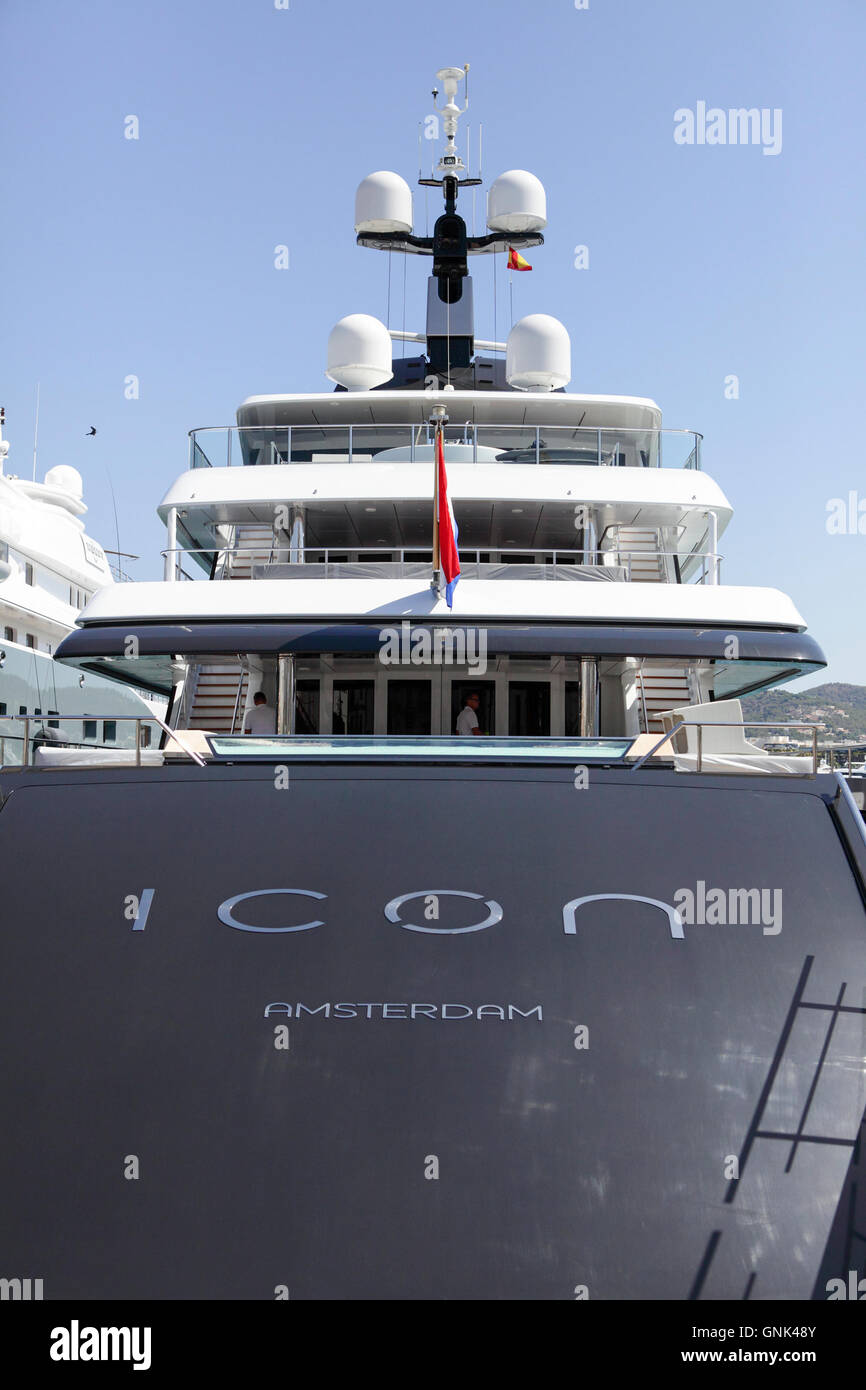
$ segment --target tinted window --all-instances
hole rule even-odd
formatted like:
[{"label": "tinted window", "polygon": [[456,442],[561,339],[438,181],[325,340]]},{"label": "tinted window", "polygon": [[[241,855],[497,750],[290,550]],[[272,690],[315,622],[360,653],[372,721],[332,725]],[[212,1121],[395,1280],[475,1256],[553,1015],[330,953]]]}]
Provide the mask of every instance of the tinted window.
[{"label": "tinted window", "polygon": [[360,681],[335,681],[333,687],[333,734],[373,735],[374,685],[372,680]]},{"label": "tinted window", "polygon": [[387,705],[387,731],[389,735],[429,735],[431,731],[431,682],[427,680],[392,680],[388,682]]},{"label": "tinted window", "polygon": [[296,732],[300,734],[319,735],[319,713],[320,705],[319,684],[318,680],[299,680],[296,685]]},{"label": "tinted window", "polygon": [[550,684],[545,681],[511,681],[508,688],[509,696],[509,735],[517,737],[550,736]]}]

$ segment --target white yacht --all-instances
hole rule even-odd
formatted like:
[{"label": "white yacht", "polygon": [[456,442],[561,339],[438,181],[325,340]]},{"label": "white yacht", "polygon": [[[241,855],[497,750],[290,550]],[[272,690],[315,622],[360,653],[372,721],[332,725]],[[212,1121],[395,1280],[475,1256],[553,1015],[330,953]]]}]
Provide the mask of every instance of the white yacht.
[{"label": "white yacht", "polygon": [[[114,576],[102,546],[85,532],[82,475],[65,463],[49,468],[42,482],[20,478],[6,469],[10,443],[2,438],[5,412],[0,408],[0,746],[0,763],[22,761],[26,718],[29,744],[47,743],[109,749],[133,743],[130,715],[147,719],[152,711],[139,695],[97,674],[73,671],[51,659],[58,645],[73,629],[79,612],[101,587],[114,585]],[[149,740],[156,727],[149,722],[143,726],[143,740]],[[156,696],[156,711],[165,700]]]},{"label": "white yacht", "polygon": [[[110,767],[79,749],[39,748],[28,767],[0,771],[0,835],[9,921],[1,1047],[16,1059],[4,1167],[6,1261],[45,1278],[46,1297],[825,1299],[864,1253],[862,1026],[866,1015],[866,829],[842,776],[818,773],[816,740],[792,757],[750,739],[739,696],[820,669],[825,658],[792,600],[776,589],[723,583],[721,540],[733,507],[701,465],[699,433],[666,427],[653,399],[571,391],[569,332],[550,314],[529,314],[499,344],[475,337],[470,261],[543,244],[545,190],[529,172],[509,170],[489,188],[486,234],[470,237],[457,200],[473,180],[456,145],[464,68],[442,69],[444,149],[429,180],[445,197],[432,237],[415,235],[410,186],[383,170],[359,184],[354,223],[360,245],[431,261],[425,332],[399,333],[365,314],[340,320],[321,355],[334,390],[249,397],[230,426],[192,430],[189,463],[158,506],[166,527],[164,580],[99,588],[55,653],[64,669],[126,680],[170,699],[162,746],[116,754]],[[27,869],[27,849],[61,823],[62,922],[49,885]],[[141,1163],[142,1183],[105,1180],[122,1153]],[[33,999],[52,1028],[33,1030]]]}]

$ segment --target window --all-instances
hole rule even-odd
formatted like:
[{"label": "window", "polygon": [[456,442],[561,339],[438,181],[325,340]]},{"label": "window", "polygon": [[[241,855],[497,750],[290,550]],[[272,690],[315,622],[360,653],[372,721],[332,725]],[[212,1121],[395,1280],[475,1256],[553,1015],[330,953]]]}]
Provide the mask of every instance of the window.
[{"label": "window", "polygon": [[32,634],[26,634],[26,645],[29,649],[36,650],[37,648],[37,638]]},{"label": "window", "polygon": [[508,686],[509,708],[509,734],[518,737],[548,737],[550,733],[550,684],[545,681],[510,681]]},{"label": "window", "polygon": [[116,721],[112,720],[105,720],[103,723],[103,737],[105,742],[112,742],[116,741]]},{"label": "window", "polygon": [[34,575],[34,568],[32,564],[26,561],[25,566],[25,581],[27,585],[33,586],[35,582]]},{"label": "window", "polygon": [[580,702],[581,685],[579,681],[565,681],[565,705],[564,734],[566,738],[576,738],[581,737]]},{"label": "window", "polygon": [[96,739],[97,735],[97,721],[93,720],[83,720],[83,736],[85,740],[90,739]]},{"label": "window", "polygon": [[429,735],[431,730],[431,681],[414,679],[410,680],[389,680],[387,691],[387,734],[400,736]]},{"label": "window", "polygon": [[479,706],[476,712],[481,734],[495,734],[495,697],[496,689],[494,681],[472,681],[461,679],[452,681],[451,692],[451,726],[447,733],[456,736],[456,721],[465,705],[465,699],[468,694],[475,693],[479,694]]},{"label": "window", "polygon": [[5,716],[7,712],[6,702],[0,702],[0,717]]},{"label": "window", "polygon": [[28,712],[26,705],[19,705],[19,716],[27,716]]},{"label": "window", "polygon": [[5,626],[4,631],[4,640],[12,642],[16,642],[16,637],[15,630],[10,626]]},{"label": "window", "polygon": [[[60,726],[58,717],[49,717],[48,723],[48,727],[53,728],[59,728]],[[48,710],[49,716],[58,716],[60,712],[56,711]]]},{"label": "window", "polygon": [[364,736],[373,734],[374,681],[358,680],[354,681],[333,681],[333,733],[337,735],[359,735]]},{"label": "window", "polygon": [[319,680],[298,680],[296,686],[296,710],[295,729],[297,734],[319,735],[320,705]]}]

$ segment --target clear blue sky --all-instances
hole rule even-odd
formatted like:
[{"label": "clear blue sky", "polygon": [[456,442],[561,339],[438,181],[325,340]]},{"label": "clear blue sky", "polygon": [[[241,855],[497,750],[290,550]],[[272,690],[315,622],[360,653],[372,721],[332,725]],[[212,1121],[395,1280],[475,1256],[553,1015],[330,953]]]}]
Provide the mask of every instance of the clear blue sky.
[{"label": "clear blue sky", "polygon": [[[414,184],[418,165],[418,123],[428,113],[435,69],[470,62],[470,123],[484,122],[484,182],[512,166],[534,170],[548,190],[549,228],[532,273],[515,277],[514,317],[537,310],[560,316],[572,335],[575,390],[652,396],[669,424],[705,433],[704,468],[719,480],[736,511],[722,545],[727,582],[774,585],[790,593],[830,658],[826,679],[866,683],[863,587],[866,536],[826,533],[827,500],[866,489],[861,440],[864,370],[863,0],[590,0],[586,11],[569,0],[442,0],[434,7],[397,0],[291,0],[288,12],[268,0],[1,0],[0,24],[3,199],[1,403],[7,407],[11,470],[30,474],[36,382],[41,381],[39,473],[62,461],[81,469],[92,534],[113,547],[114,522],[107,469],[117,497],[121,548],[141,554],[133,575],[157,578],[163,537],[154,506],[186,462],[186,430],[226,422],[249,393],[323,389],[327,333],[338,317],[358,310],[385,317],[387,258],[354,246],[353,197],[359,179],[375,168],[395,168]],[[783,109],[783,145],[777,158],[756,147],[675,145],[673,111],[697,104]],[[425,267],[410,261],[405,325],[422,329]],[[478,336],[493,336],[489,262],[484,259],[476,288]],[[402,274],[394,275],[391,326],[403,321]],[[290,270],[274,270],[274,246],[290,246]],[[590,247],[590,270],[572,268],[576,244]],[[140,378],[140,400],[123,398],[128,373]],[[740,400],[724,399],[726,375],[739,376]],[[124,117],[140,119],[140,140],[124,139]],[[423,223],[424,193],[416,190],[416,226]],[[498,332],[507,329],[500,292]]]}]

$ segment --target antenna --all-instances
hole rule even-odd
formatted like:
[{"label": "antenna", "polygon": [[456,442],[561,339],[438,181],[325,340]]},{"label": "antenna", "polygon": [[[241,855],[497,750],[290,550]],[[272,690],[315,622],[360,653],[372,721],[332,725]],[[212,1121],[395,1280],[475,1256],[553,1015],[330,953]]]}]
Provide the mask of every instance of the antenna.
[{"label": "antenna", "polygon": [[116,553],[120,555],[119,531],[118,512],[117,514],[116,500],[110,473],[107,464],[105,470],[110,491],[114,516],[115,525]]},{"label": "antenna", "polygon": [[[459,82],[467,78],[469,65],[465,64],[463,68],[450,67],[439,70],[436,75],[438,81],[442,83],[446,100],[445,105],[437,109],[443,118],[443,125],[447,143],[445,152],[439,160],[438,172],[441,177],[447,174],[453,176],[466,169],[457,151],[455,142],[459,118],[468,110],[468,96],[462,108],[458,107],[455,100]],[[434,87],[434,103],[439,90]]]},{"label": "antenna", "polygon": [[35,483],[36,477],[36,467],[37,455],[38,433],[40,394],[40,383],[37,383],[36,408],[34,435],[33,459],[32,470],[32,479]]}]

